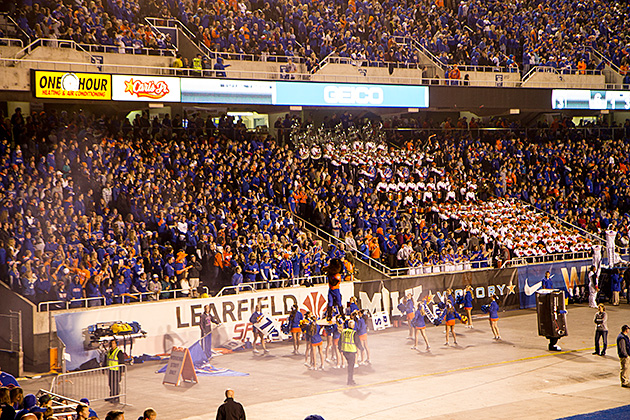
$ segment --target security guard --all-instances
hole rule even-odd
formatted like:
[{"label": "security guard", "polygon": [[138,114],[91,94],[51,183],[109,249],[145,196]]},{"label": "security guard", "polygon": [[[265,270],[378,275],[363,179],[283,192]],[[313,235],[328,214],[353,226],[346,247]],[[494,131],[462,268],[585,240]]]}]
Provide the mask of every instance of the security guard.
[{"label": "security guard", "polygon": [[358,337],[354,329],[355,325],[355,320],[349,320],[346,328],[342,329],[341,338],[339,342],[340,349],[347,361],[347,385],[357,385],[353,378],[357,350],[358,342]]},{"label": "security guard", "polygon": [[200,75],[201,75],[202,65],[202,59],[201,54],[197,54],[196,57],[193,58],[192,62],[192,66],[195,71],[195,74]]},{"label": "security guard", "polygon": [[105,400],[114,403],[119,403],[121,373],[119,365],[123,365],[125,360],[123,351],[118,346],[117,340],[115,339],[110,342],[110,348],[108,352],[107,351],[106,365],[109,369],[108,370],[109,381],[110,397],[113,397]]}]

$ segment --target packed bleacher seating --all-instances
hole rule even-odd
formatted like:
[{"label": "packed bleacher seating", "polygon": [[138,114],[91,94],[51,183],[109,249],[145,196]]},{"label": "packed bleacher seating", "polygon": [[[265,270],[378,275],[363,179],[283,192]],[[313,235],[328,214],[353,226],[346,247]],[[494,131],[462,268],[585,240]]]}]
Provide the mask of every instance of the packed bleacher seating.
[{"label": "packed bleacher seating", "polygon": [[[143,17],[174,18],[180,20],[192,33],[195,41],[229,59],[241,54],[252,54],[262,59],[274,60],[274,56],[293,57],[305,63],[308,71],[313,71],[321,60],[330,54],[350,59],[357,65],[382,65],[386,62],[415,66],[419,61],[418,51],[408,43],[395,41],[404,37],[418,42],[449,70],[448,77],[462,65],[500,67],[525,73],[534,66],[570,73],[586,74],[588,70],[601,70],[607,62],[617,66],[622,76],[627,75],[630,63],[626,18],[630,10],[627,2],[584,0],[509,2],[469,0],[458,2],[450,0],[412,2],[395,0],[383,3],[354,1],[313,4],[303,0],[285,1],[199,2],[195,4],[179,0],[138,2],[117,0],[66,3],[58,1],[38,1],[21,6],[13,14],[19,25],[31,38],[53,38],[73,40],[82,44],[100,44],[109,51],[130,52],[173,47],[168,35],[157,34],[143,21]],[[595,57],[594,50],[602,54],[604,60]],[[191,67],[193,57],[187,57]]]},{"label": "packed bleacher seating", "polygon": [[[155,33],[150,26],[143,21],[138,2],[117,0],[109,0],[105,2],[95,1],[64,2],[60,1],[38,1],[22,5],[15,13],[15,20],[19,27],[33,40],[41,38],[49,39],[70,40],[78,44],[97,45],[102,47],[99,51],[127,53],[138,53],[149,50],[168,49],[173,48],[169,35]],[[145,11],[157,10],[154,2],[143,2]]]},{"label": "packed bleacher seating", "polygon": [[[192,118],[184,131],[180,115],[149,121],[147,114],[137,117],[132,124],[113,117],[50,112],[30,115],[25,121],[18,108],[11,119],[11,129],[3,125],[0,153],[3,187],[0,193],[1,242],[0,257],[1,277],[14,289],[35,302],[60,301],[55,307],[63,308],[68,300],[71,307],[84,306],[83,298],[93,298],[88,304],[115,303],[137,299],[141,293],[147,299],[196,295],[198,281],[215,291],[225,285],[262,281],[262,287],[278,287],[281,280],[317,275],[330,256],[343,257],[341,249],[324,253],[320,243],[312,240],[279,205],[290,182],[281,171],[293,157],[289,148],[279,148],[264,137],[251,136],[241,125],[224,116],[216,127],[211,119]],[[8,145],[12,133],[18,144],[15,148]],[[348,276],[354,271],[347,260]]]},{"label": "packed bleacher seating", "polygon": [[[352,252],[361,259],[373,258],[392,268],[410,268],[409,274],[479,268],[500,264],[513,257],[540,257],[548,254],[589,251],[593,243],[587,232],[603,237],[605,229],[617,230],[618,246],[628,246],[630,190],[627,185],[629,123],[610,131],[586,127],[577,130],[567,118],[525,132],[516,127],[479,136],[480,121],[444,121],[440,127],[430,121],[387,120],[384,127],[422,127],[400,132],[357,120],[347,113],[326,118],[320,130],[289,116],[277,122],[278,140],[261,133],[247,131],[242,123],[224,115],[218,122],[192,115],[185,129],[180,116],[149,119],[145,112],[133,121],[114,117],[50,111],[23,116],[18,111],[2,125],[0,154],[2,166],[0,275],[14,288],[35,301],[104,297],[107,303],[123,302],[142,292],[149,298],[194,295],[197,280],[215,290],[226,284],[261,281],[270,287],[278,286],[278,279],[317,276],[328,258]],[[340,239],[325,252],[320,242],[313,241],[295,214]],[[16,139],[18,146],[9,146],[10,138]],[[496,120],[496,125],[508,126],[506,121]]]},{"label": "packed bleacher seating", "polygon": [[629,11],[627,2],[611,1],[604,2],[568,0],[560,3],[544,0],[523,2],[475,1],[428,1],[414,2],[394,0],[385,3],[356,1],[312,4],[306,1],[245,1],[237,3],[212,2],[200,3],[196,10],[182,1],[170,2],[168,7],[161,10],[161,17],[174,17],[182,21],[210,50],[238,54],[269,54],[304,57],[311,61],[321,60],[331,53],[361,61],[414,64],[419,61],[413,48],[395,43],[394,37],[410,37],[431,51],[444,64],[462,64],[478,66],[498,66],[527,71],[537,65],[556,68],[561,71],[583,71],[598,67],[589,48],[595,48],[618,67],[628,66],[627,26],[625,22]]}]

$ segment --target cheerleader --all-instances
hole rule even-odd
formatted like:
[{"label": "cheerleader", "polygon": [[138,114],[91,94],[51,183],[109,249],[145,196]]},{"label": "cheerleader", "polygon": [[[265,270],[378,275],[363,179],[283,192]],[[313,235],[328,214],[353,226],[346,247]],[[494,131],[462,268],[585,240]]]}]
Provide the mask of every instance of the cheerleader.
[{"label": "cheerleader", "polygon": [[489,306],[489,320],[492,332],[493,332],[495,341],[501,339],[499,332],[498,325],[498,313],[499,309],[498,300],[499,299],[497,295],[491,295],[491,302]]},{"label": "cheerleader", "polygon": [[261,311],[261,306],[256,304],[255,310],[250,317],[249,321],[252,325],[253,335],[254,333],[254,339],[252,343],[253,347],[253,352],[258,355],[259,351],[256,347],[256,343],[260,338],[261,346],[265,354],[269,353],[269,351],[266,347],[264,334],[255,324],[259,323],[264,317]]},{"label": "cheerleader", "polygon": [[422,302],[419,302],[413,318],[411,322],[414,328],[414,345],[411,349],[417,350],[418,342],[418,331],[421,334],[425,342],[427,352],[430,348],[430,345],[429,345],[425,330],[426,330],[425,317],[426,313],[422,305]]},{"label": "cheerleader", "polygon": [[311,312],[307,311],[303,319],[300,323],[300,327],[302,334],[302,336],[305,341],[306,351],[305,349],[304,365],[310,368],[311,364],[310,363],[312,350],[310,333],[312,320],[311,319]]},{"label": "cheerleader", "polygon": [[457,345],[456,336],[454,330],[454,326],[458,318],[461,322],[462,320],[461,316],[457,312],[449,299],[446,303],[446,308],[441,318],[445,320],[445,326],[446,340],[445,345],[448,346],[449,344],[449,331],[452,335],[454,344]]},{"label": "cheerleader", "polygon": [[[311,359],[309,369],[318,370],[324,370],[323,364],[324,360],[322,350],[322,345],[323,341],[321,335],[322,327],[316,323],[316,319],[313,318],[309,326],[310,332],[309,330],[311,349]],[[317,366],[317,355],[319,355],[320,362],[319,366]]]},{"label": "cheerleader", "polygon": [[302,312],[298,310],[296,305],[293,305],[289,317],[289,325],[293,343],[293,354],[299,354],[299,347],[300,345],[299,336],[301,332],[300,323],[302,322],[303,318]]},{"label": "cheerleader", "polygon": [[346,316],[350,316],[354,311],[358,311],[360,309],[359,308],[356,302],[356,298],[352,295],[347,303],[346,311],[345,312]]},{"label": "cheerleader", "polygon": [[473,290],[471,285],[467,285],[465,289],[465,293],[463,299],[463,305],[466,312],[467,317],[466,328],[473,328],[472,319],[473,296],[472,291]]},{"label": "cheerleader", "polygon": [[336,323],[331,324],[323,326],[323,334],[326,338],[325,361],[332,364],[336,364],[338,361],[336,354],[334,350],[334,346],[333,339],[334,333],[337,329]]},{"label": "cheerleader", "polygon": [[408,324],[408,339],[413,339],[415,334],[414,329],[413,321],[414,317],[414,309],[413,294],[409,293],[401,299],[401,305],[399,306],[399,310],[404,313]]},{"label": "cheerleader", "polygon": [[359,364],[368,365],[370,364],[370,354],[368,346],[367,337],[367,325],[365,317],[362,311],[355,311],[353,314],[355,321],[355,331],[358,336],[360,345],[358,348],[360,352],[360,360]]}]

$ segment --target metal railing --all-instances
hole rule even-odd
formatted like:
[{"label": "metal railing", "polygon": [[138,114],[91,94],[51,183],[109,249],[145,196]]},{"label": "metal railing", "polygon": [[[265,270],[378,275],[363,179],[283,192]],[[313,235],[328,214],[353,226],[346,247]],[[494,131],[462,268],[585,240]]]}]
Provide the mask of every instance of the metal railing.
[{"label": "metal railing", "polygon": [[175,57],[177,53],[177,49],[159,48],[149,48],[143,47],[139,48],[127,46],[123,47],[99,44],[88,44],[80,43],[75,45],[86,52],[93,53],[113,53],[137,55],[160,56],[171,57]]},{"label": "metal railing", "polygon": [[289,288],[312,284],[324,284],[327,278],[323,275],[318,275],[316,276],[294,278],[285,278],[281,279],[277,278],[265,281],[249,282],[244,282],[238,285],[228,286],[223,287],[216,295],[216,297],[222,296],[228,294],[247,292],[277,288]]},{"label": "metal railing", "polygon": [[76,414],[76,407],[82,402],[71,398],[57,394],[48,390],[40,389],[35,396],[38,398],[44,395],[50,396],[52,404],[51,408],[53,412],[52,416],[56,419],[71,420],[75,418]]},{"label": "metal railing", "polygon": [[[527,74],[527,79],[528,78],[537,73],[553,73],[559,76],[566,75],[590,75],[590,76],[603,74],[601,70],[586,69],[582,70],[570,68],[558,68],[548,65],[537,64],[532,66]],[[524,76],[524,82],[526,78]]]},{"label": "metal railing", "polygon": [[526,202],[519,199],[520,202],[524,204],[527,208],[536,213],[541,213],[550,218],[551,218],[562,225],[566,228],[575,230],[580,233],[580,235],[588,237],[592,242],[602,245],[605,244],[605,239],[602,238],[592,233],[561,218],[555,215],[538,208]]},{"label": "metal railing", "polygon": [[[196,36],[184,25],[177,19],[167,18],[166,19],[162,18],[146,17],[143,19],[147,22],[154,32],[156,31],[160,32],[159,27],[164,27],[168,28],[179,29],[181,32],[190,42],[198,47],[206,57],[211,58],[212,51],[203,43],[196,42]],[[179,48],[179,44],[175,47]]]},{"label": "metal railing", "polygon": [[437,264],[425,264],[417,266],[411,266],[396,270],[407,270],[407,274],[401,274],[401,276],[417,276],[421,275],[442,273],[449,272],[474,271],[477,270],[492,268],[492,260],[478,260],[472,261],[469,261]]},{"label": "metal railing", "polygon": [[[46,301],[38,303],[38,312],[44,312],[51,311],[51,306],[55,306],[52,309],[55,310],[92,307],[101,306],[105,305],[105,297],[91,297],[89,298],[73,299],[69,300],[59,301]],[[95,304],[91,306],[90,302]],[[45,310],[41,309],[45,307]]]},{"label": "metal railing", "polygon": [[0,331],[4,331],[0,336],[0,349],[12,352],[23,352],[22,319],[22,312],[10,310],[8,314],[0,314]]},{"label": "metal railing", "polygon": [[38,312],[44,312],[52,310],[65,310],[70,309],[120,305],[120,304],[135,303],[160,300],[189,297],[192,293],[192,289],[172,289],[156,291],[126,293],[123,295],[117,295],[113,297],[122,301],[107,305],[106,298],[102,296],[60,301],[46,301],[38,303]]},{"label": "metal railing", "polygon": [[[226,69],[227,79],[267,80],[316,81],[338,83],[363,83],[367,81],[371,83],[410,85],[418,85],[472,87],[521,87],[523,83],[519,80],[475,80],[434,78],[399,76],[395,74],[379,76],[371,75],[366,76],[359,74],[327,74],[293,73],[291,79],[283,78],[284,74],[279,70],[278,72]],[[59,61],[44,61],[14,58],[12,59],[0,58],[0,66],[7,67],[54,71],[106,73],[113,74],[174,76],[193,77],[216,77],[217,71],[208,69],[200,70],[185,68],[142,66],[127,64],[107,64]],[[560,88],[567,86],[561,81],[550,81],[548,82],[536,82],[537,87]],[[579,85],[585,88],[604,88],[604,83],[585,83]],[[26,47],[23,51],[30,47]]]},{"label": "metal railing", "polygon": [[366,59],[356,59],[349,57],[345,57],[337,56],[333,53],[322,60],[322,63],[327,64],[345,64],[357,67],[374,67],[387,68],[389,67],[407,69],[418,69],[422,67],[422,65],[417,63],[395,62],[381,61],[374,61]]},{"label": "metal railing", "polygon": [[492,262],[491,260],[468,261],[456,263],[447,263],[417,266],[409,266],[397,268],[392,268],[369,256],[362,253],[355,249],[348,249],[344,240],[332,235],[325,230],[318,227],[296,215],[292,214],[291,217],[294,217],[306,226],[311,232],[327,241],[336,245],[344,244],[344,252],[352,254],[356,260],[359,260],[384,275],[390,277],[399,277],[419,274],[411,274],[412,271],[422,269],[422,274],[455,271],[464,271],[478,269],[484,269],[490,267]]},{"label": "metal railing", "polygon": [[14,55],[14,58],[19,59],[31,53],[37,48],[41,47],[74,49],[74,50],[88,54],[92,59],[92,53],[123,53],[135,55],[146,55],[176,57],[176,50],[168,49],[137,48],[127,46],[123,47],[99,44],[90,44],[78,43],[72,40],[43,38],[36,39]]},{"label": "metal railing", "polygon": [[115,401],[121,399],[126,406],[127,385],[126,376],[127,365],[117,365],[81,371],[60,374],[53,378],[51,385],[50,392],[59,395],[75,400],[79,400],[83,398],[88,398],[90,402],[102,400]]},{"label": "metal railing", "polygon": [[408,37],[404,37],[396,36],[392,38],[398,44],[404,44],[412,47],[420,51],[432,61],[434,65],[443,70],[448,66],[441,62],[439,58],[435,56],[432,52],[419,42],[415,39]]},{"label": "metal railing", "polygon": [[290,59],[297,64],[303,63],[307,60],[304,57],[267,54],[256,55],[252,54],[245,54],[225,52],[213,51],[210,50],[209,56],[214,59],[221,57],[226,60],[245,61],[268,62],[287,63]]},{"label": "metal railing", "polygon": [[557,261],[562,261],[591,259],[591,251],[579,251],[577,252],[558,253],[550,254],[546,254],[535,256],[527,256],[515,257],[503,263],[503,267],[515,267],[533,264],[559,262]]},{"label": "metal railing", "polygon": [[42,38],[38,38],[33,41],[26,46],[21,50],[15,53],[14,58],[19,60],[23,57],[31,53],[35,49],[39,47],[64,48],[71,49],[82,52],[89,55],[92,59],[92,55],[73,40],[58,39]]},{"label": "metal railing", "polygon": [[0,14],[0,15],[5,21],[0,27],[4,32],[6,34],[20,38],[27,43],[31,43],[31,38],[17,23],[9,13],[4,12]]},{"label": "metal railing", "polygon": [[17,47],[23,48],[24,45],[22,40],[21,39],[9,38],[0,38],[0,46]]}]

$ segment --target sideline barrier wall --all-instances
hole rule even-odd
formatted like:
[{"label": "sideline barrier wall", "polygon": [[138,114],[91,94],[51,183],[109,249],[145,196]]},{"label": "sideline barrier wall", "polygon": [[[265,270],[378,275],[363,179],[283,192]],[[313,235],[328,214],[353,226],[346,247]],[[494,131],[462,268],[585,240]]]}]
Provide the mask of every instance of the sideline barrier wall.
[{"label": "sideline barrier wall", "polygon": [[[97,350],[85,350],[90,341],[87,327],[100,322],[119,321],[128,323],[136,320],[146,332],[146,338],[133,338],[133,355],[168,353],[173,346],[186,346],[193,343],[200,338],[201,331],[199,325],[204,305],[210,305],[210,313],[224,324],[219,328],[215,327],[224,340],[237,340],[252,339],[250,317],[256,304],[261,304],[262,312],[274,322],[276,329],[281,337],[280,324],[288,315],[293,304],[297,304],[301,310],[308,310],[320,315],[326,310],[328,286],[325,284],[312,287],[300,287],[264,290],[202,299],[190,299],[159,301],[137,305],[121,305],[77,312],[72,312],[55,315],[57,334],[66,346],[66,353],[70,356],[66,363],[68,371],[75,369],[85,362],[97,357]],[[347,301],[353,293],[353,284],[349,282],[341,282],[341,291],[343,302]]]},{"label": "sideline barrier wall", "polygon": [[566,296],[571,296],[576,285],[584,285],[587,278],[588,267],[591,265],[592,259],[565,261],[552,263],[534,264],[518,267],[518,286],[520,297],[520,308],[524,309],[536,307],[536,299],[535,292],[542,287],[542,281],[546,271],[550,272],[554,288],[565,291]]},{"label": "sideline barrier wall", "polygon": [[504,269],[490,269],[471,272],[461,272],[445,273],[437,275],[412,277],[403,277],[378,281],[356,282],[354,292],[358,299],[361,308],[374,312],[384,311],[393,316],[398,316],[402,315],[397,306],[404,295],[409,292],[413,293],[415,302],[420,297],[430,296],[434,311],[438,303],[444,301],[446,289],[451,288],[456,296],[463,295],[465,286],[470,284],[473,288],[473,310],[479,311],[482,305],[489,303],[489,296],[494,293],[500,297],[499,306],[503,309],[518,309],[520,305],[517,274],[517,269],[512,268]]}]

